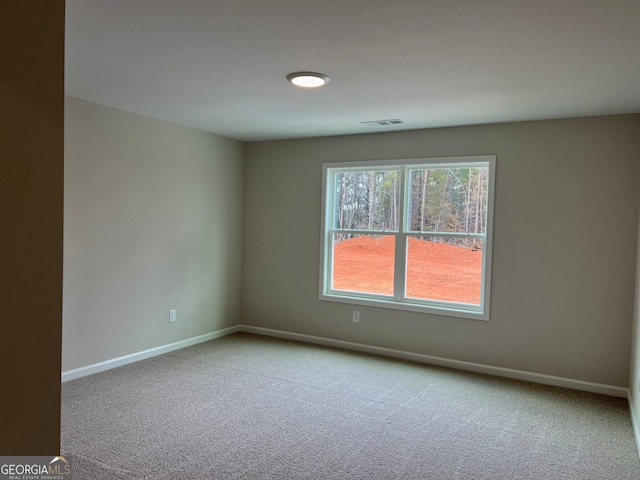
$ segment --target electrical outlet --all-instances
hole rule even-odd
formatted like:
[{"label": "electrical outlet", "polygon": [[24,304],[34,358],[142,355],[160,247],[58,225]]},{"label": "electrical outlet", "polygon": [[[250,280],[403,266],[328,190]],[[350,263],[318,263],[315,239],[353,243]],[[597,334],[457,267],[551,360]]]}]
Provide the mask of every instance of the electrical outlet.
[{"label": "electrical outlet", "polygon": [[177,314],[175,309],[171,309],[173,310],[170,310],[169,318],[169,322],[176,322],[177,318]]},{"label": "electrical outlet", "polygon": [[358,323],[360,322],[360,311],[355,311],[355,310],[353,311],[352,320],[353,322]]}]

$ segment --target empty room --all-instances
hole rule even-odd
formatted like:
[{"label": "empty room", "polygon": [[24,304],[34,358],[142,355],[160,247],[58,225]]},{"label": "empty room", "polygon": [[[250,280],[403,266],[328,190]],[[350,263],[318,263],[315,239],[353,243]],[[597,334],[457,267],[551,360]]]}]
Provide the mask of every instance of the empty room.
[{"label": "empty room", "polygon": [[0,456],[61,456],[73,469],[73,479],[640,479],[640,352],[637,267],[640,194],[640,38],[638,1],[353,1],[332,3],[187,0],[182,2],[69,0],[2,6],[5,64],[12,65],[1,93],[7,121],[3,134],[0,197],[6,237],[1,250],[7,331],[2,335],[3,423]]}]

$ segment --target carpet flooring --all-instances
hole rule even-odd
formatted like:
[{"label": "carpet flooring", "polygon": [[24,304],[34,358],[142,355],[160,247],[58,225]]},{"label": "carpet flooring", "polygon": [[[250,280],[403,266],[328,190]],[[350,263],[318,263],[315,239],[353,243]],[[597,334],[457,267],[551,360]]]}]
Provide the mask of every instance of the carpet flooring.
[{"label": "carpet flooring", "polygon": [[572,479],[640,480],[640,467],[626,400],[612,397],[517,381],[244,333],[229,336],[62,384],[61,453],[72,457],[75,470],[74,480],[305,479],[375,480],[380,479],[532,479],[549,480]]}]

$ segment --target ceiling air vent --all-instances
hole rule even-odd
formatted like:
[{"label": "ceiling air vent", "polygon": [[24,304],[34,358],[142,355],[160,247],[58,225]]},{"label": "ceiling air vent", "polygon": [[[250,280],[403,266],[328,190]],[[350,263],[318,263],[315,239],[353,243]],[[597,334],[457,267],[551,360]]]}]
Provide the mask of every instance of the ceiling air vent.
[{"label": "ceiling air vent", "polygon": [[364,125],[369,126],[391,126],[396,125],[405,124],[406,122],[400,119],[387,119],[383,120],[370,121],[360,122]]}]

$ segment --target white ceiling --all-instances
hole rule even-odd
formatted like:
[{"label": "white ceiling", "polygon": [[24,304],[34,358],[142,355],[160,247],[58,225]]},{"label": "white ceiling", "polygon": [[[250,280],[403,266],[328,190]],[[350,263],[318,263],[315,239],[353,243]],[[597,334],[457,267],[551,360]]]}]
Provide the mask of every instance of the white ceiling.
[{"label": "white ceiling", "polygon": [[[282,0],[66,0],[66,93],[75,97],[245,141],[318,136],[513,121],[640,112],[640,0],[350,0],[332,1]],[[293,87],[284,79],[288,73],[303,70],[319,71],[332,78],[325,88],[310,91]],[[402,118],[407,124],[390,127],[363,126],[362,121]]]}]

